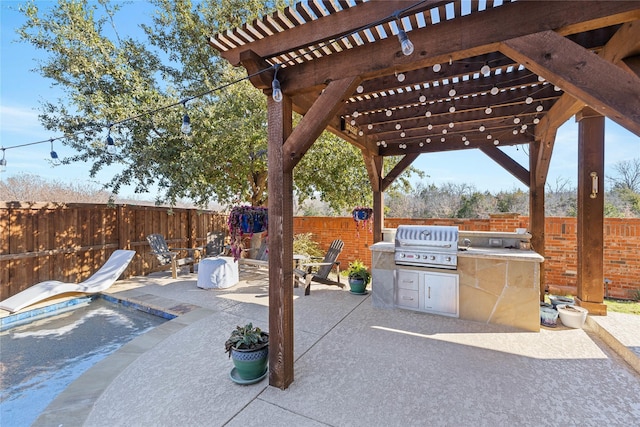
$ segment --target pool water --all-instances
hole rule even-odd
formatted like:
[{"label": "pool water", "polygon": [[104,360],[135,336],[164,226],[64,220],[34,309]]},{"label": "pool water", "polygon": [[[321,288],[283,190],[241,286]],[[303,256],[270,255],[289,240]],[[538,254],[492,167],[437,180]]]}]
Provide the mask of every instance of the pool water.
[{"label": "pool water", "polygon": [[30,426],[59,393],[93,365],[137,336],[165,322],[164,318],[160,317],[98,298],[79,308],[22,325],[0,332],[0,373],[1,377],[0,404],[0,419],[3,426]]}]

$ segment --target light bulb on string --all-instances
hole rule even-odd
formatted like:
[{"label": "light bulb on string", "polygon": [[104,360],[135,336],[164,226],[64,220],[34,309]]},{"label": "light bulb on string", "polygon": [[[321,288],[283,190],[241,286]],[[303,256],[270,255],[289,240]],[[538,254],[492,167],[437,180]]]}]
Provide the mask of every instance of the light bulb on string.
[{"label": "light bulb on string", "polygon": [[540,121],[541,120],[537,117],[535,117],[533,121],[534,124],[538,124]]},{"label": "light bulb on string", "polygon": [[395,128],[396,130],[400,130],[402,126],[401,125],[400,123],[396,123]]},{"label": "light bulb on string", "polygon": [[452,97],[456,95],[456,91],[453,87],[452,89],[450,89],[448,93],[450,97]]},{"label": "light bulb on string", "polygon": [[426,96],[422,94],[420,94],[419,98],[419,102],[424,103],[426,100]]},{"label": "light bulb on string", "polygon": [[2,148],[2,159],[0,159],[0,172],[6,172],[7,160],[6,162],[5,155],[5,148]]},{"label": "light bulb on string", "polygon": [[359,112],[358,111],[354,111],[352,115],[352,117],[357,118],[359,116]]},{"label": "light bulb on string", "polygon": [[527,104],[531,104],[533,102],[533,98],[532,97],[528,97],[525,99],[525,103]]},{"label": "light bulb on string", "polygon": [[57,153],[54,151],[53,142],[55,140],[51,139],[50,141],[51,145],[51,148],[50,155],[52,163],[56,166],[60,165],[60,163],[61,163]]},{"label": "light bulb on string", "polygon": [[485,127],[484,125],[480,125],[478,130],[481,132],[484,132],[486,128]]},{"label": "light bulb on string", "polygon": [[454,113],[456,111],[456,107],[452,105],[449,108],[449,112],[452,113]]},{"label": "light bulb on string", "polygon": [[387,109],[385,112],[386,116],[389,117],[393,114],[392,110]]},{"label": "light bulb on string", "polygon": [[400,73],[396,75],[398,82],[402,82],[404,81],[406,77],[404,73]]},{"label": "light bulb on string", "polygon": [[426,117],[431,117],[432,114],[431,111],[426,111],[425,116]]},{"label": "light bulb on string", "polygon": [[485,76],[489,75],[491,71],[491,69],[487,63],[485,63],[481,68],[480,72]]},{"label": "light bulb on string", "polygon": [[436,73],[441,71],[441,66],[438,62],[437,64],[434,64],[432,68],[435,73],[436,71]]},{"label": "light bulb on string", "polygon": [[485,110],[485,114],[487,114],[487,115],[492,113],[492,109],[489,105]]},{"label": "light bulb on string", "polygon": [[279,64],[274,64],[274,77],[272,83],[272,99],[276,102],[280,103],[283,99],[283,95],[280,84],[279,80],[277,78],[277,73],[281,65]]},{"label": "light bulb on string", "polygon": [[364,89],[362,85],[359,85],[356,89],[357,93],[363,93]]},{"label": "light bulb on string", "polygon": [[539,105],[536,107],[536,111],[538,112],[542,112],[544,109],[545,108],[541,105]]},{"label": "light bulb on string", "polygon": [[493,86],[490,91],[491,95],[497,95],[499,92],[499,88],[497,86]]},{"label": "light bulb on string", "polygon": [[367,130],[372,130],[373,128],[373,124],[368,124],[367,128],[369,129]]},{"label": "light bulb on string", "polygon": [[113,139],[110,134],[111,128],[111,126],[109,126],[108,133],[106,141],[106,149],[107,153],[112,155],[116,153],[116,147]]},{"label": "light bulb on string", "polygon": [[405,56],[410,56],[414,51],[414,45],[409,39],[406,33],[403,29],[400,29],[398,33],[398,38],[400,42],[401,48],[402,51]]},{"label": "light bulb on string", "polygon": [[497,146],[498,144],[499,146],[499,140],[497,139],[493,141],[493,144]]},{"label": "light bulb on string", "polygon": [[519,124],[521,120],[519,117],[515,117],[513,120],[514,124]]},{"label": "light bulb on string", "polygon": [[185,108],[185,113],[182,120],[181,131],[184,135],[189,135],[191,132],[191,123],[190,118],[186,111],[186,104],[187,100],[183,101],[183,104]]}]

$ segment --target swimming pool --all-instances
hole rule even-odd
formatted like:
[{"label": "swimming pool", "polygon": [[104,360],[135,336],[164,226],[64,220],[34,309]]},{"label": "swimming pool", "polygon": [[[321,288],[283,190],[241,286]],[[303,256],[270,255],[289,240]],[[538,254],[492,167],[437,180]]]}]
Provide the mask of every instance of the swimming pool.
[{"label": "swimming pool", "polygon": [[119,304],[115,304],[99,297],[72,310],[41,319],[0,332],[0,372],[2,376],[0,395],[0,417],[3,425],[16,427],[30,426],[59,393],[89,368],[137,336],[165,322],[167,319]]}]

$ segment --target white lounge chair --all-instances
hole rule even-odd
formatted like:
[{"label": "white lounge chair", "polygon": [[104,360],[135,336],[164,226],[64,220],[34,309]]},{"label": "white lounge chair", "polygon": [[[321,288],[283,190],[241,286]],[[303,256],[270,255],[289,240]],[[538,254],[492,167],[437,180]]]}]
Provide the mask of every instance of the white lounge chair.
[{"label": "white lounge chair", "polygon": [[113,284],[126,269],[136,252],[132,250],[116,250],[102,267],[90,277],[84,281],[79,283],[68,283],[52,280],[41,282],[32,286],[5,300],[0,303],[0,309],[6,310],[13,313],[20,310],[25,307],[54,296],[66,293],[97,293],[107,289]]}]

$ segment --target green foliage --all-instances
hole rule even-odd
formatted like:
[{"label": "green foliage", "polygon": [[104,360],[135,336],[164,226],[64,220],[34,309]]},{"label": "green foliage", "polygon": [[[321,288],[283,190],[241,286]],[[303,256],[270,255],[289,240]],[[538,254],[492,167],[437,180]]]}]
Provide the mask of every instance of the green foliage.
[{"label": "green foliage", "polygon": [[356,278],[363,279],[366,285],[370,282],[371,275],[366,266],[362,261],[358,260],[353,260],[355,261],[349,263],[349,267],[346,271],[347,276],[350,278]]},{"label": "green foliage", "polygon": [[311,258],[322,258],[324,253],[317,242],[313,240],[313,233],[302,233],[294,235],[293,244],[293,250],[294,254],[306,255]]},{"label": "green foliage", "polygon": [[[259,207],[267,204],[267,157],[266,96],[246,81],[236,83],[245,77],[245,69],[232,67],[206,43],[206,36],[234,27],[293,2],[282,0],[207,0],[200,2],[185,0],[151,0],[154,10],[150,23],[141,25],[142,36],[136,38],[119,33],[119,12],[127,6],[103,0],[97,2],[60,0],[56,5],[41,9],[39,2],[32,1],[20,9],[28,20],[19,30],[20,39],[48,54],[36,70],[64,91],[63,100],[44,102],[40,118],[43,124],[51,132],[69,135],[62,143],[75,149],[77,154],[61,160],[64,164],[87,162],[92,165],[88,173],[92,177],[108,165],[119,165],[122,169],[104,186],[117,195],[123,185],[132,185],[138,194],[158,189],[157,202],[175,203],[178,199],[189,199],[201,207],[213,201],[229,205],[244,203]],[[311,198],[323,199],[337,212],[355,204],[370,204],[372,196],[367,173],[359,150],[332,135],[324,134],[296,168],[294,189],[301,201]],[[119,153],[111,155],[103,148],[109,125]],[[186,137],[179,130],[185,108],[191,119],[192,133]],[[395,188],[408,188],[408,181],[404,178],[397,181]],[[149,114],[145,113],[170,104],[176,106]],[[396,163],[390,160],[385,169]]]},{"label": "green foliage", "polygon": [[259,349],[268,345],[269,339],[268,333],[263,331],[258,327],[254,327],[251,322],[243,326],[237,326],[232,332],[230,336],[225,343],[225,350],[230,358],[232,349]]}]

